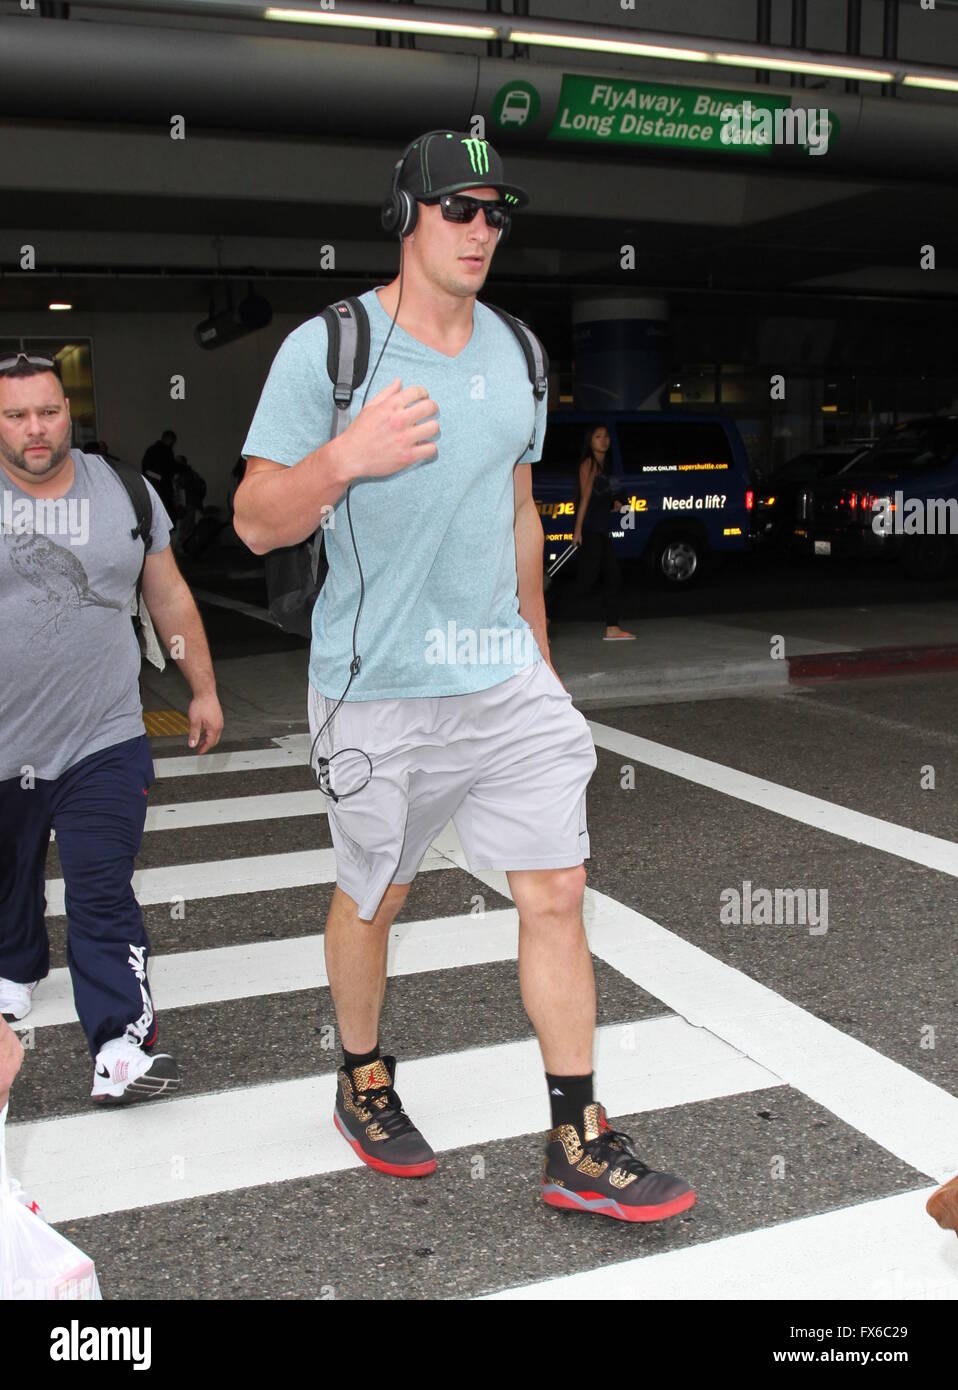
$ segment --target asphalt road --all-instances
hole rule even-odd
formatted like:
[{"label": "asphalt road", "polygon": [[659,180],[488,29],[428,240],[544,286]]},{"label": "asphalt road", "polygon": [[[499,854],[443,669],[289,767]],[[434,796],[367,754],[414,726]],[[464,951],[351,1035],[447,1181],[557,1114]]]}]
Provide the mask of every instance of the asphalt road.
[{"label": "asphalt road", "polygon": [[[116,1114],[91,1111],[91,1064],[60,973],[35,993],[33,1045],[14,1093],[9,1134],[12,1167],[62,1230],[94,1259],[106,1298],[464,1298],[532,1288],[563,1297],[958,1297],[958,1245],[923,1213],[929,1190],[958,1167],[958,963],[954,946],[958,675],[850,682],[768,697],[604,710],[592,721],[600,760],[588,794],[591,853],[586,911],[600,996],[596,1092],[647,1162],[688,1176],[700,1195],[691,1212],[647,1228],[545,1209],[536,1197],[548,1108],[535,1042],[518,996],[514,914],[501,876],[469,874],[449,837],[441,838],[415,883],[394,933],[382,1042],[399,1057],[398,1092],[441,1156],[438,1174],[420,1183],[385,1178],[359,1166],[330,1123],[336,1023],[322,972],[321,933],[332,891],[329,832],[296,739],[286,749],[260,739],[234,770],[161,752],[136,884],[155,951],[151,971],[163,1045],[179,1059],[186,1079],[180,1096]],[[65,967],[65,927],[52,845],[48,889],[54,970]],[[773,920],[760,920],[766,889]]]}]

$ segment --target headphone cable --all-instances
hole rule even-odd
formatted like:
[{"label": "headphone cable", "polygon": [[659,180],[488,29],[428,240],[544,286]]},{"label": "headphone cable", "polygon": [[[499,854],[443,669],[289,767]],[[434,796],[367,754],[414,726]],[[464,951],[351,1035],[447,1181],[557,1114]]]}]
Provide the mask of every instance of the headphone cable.
[{"label": "headphone cable", "polygon": [[[317,780],[320,791],[335,802],[360,792],[368,783],[372,775],[372,761],[362,748],[344,748],[333,754],[331,758],[320,757],[317,761]],[[345,504],[351,539],[360,579],[360,595],[353,626],[352,641],[352,658],[349,668],[350,672],[346,687],[314,738],[310,751],[309,764],[312,768],[316,744],[344,701],[351,685],[361,666],[361,657],[357,651],[357,632],[365,594],[365,583],[351,516],[350,499],[352,483],[346,489]],[[329,769],[332,759],[348,751],[359,752],[369,765],[369,772],[364,782],[352,791],[337,795],[332,788]],[[403,288],[404,244],[401,238],[400,244],[399,287],[396,306],[388,332],[368,380],[359,411],[365,407],[371,386],[397,322]]]}]

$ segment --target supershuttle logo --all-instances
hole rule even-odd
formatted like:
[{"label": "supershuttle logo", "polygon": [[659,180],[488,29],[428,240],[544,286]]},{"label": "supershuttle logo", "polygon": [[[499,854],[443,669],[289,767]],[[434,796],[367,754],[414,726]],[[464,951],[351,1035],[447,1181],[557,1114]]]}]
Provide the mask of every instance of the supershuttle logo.
[{"label": "supershuttle logo", "polygon": [[[573,501],[557,502],[544,502],[536,501],[535,505],[540,515],[549,518],[574,515],[575,509]],[[648,508],[647,499],[632,495],[622,503],[622,510],[630,510],[634,512],[645,512]]]}]

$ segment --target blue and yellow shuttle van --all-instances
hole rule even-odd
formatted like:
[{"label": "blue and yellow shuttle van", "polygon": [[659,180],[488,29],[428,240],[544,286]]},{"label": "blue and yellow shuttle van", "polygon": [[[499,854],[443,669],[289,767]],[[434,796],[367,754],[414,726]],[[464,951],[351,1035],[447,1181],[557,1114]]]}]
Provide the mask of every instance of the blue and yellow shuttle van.
[{"label": "blue and yellow shuttle van", "polygon": [[533,492],[544,530],[546,568],[567,546],[573,537],[575,479],[588,430],[605,424],[611,435],[610,467],[613,495],[622,502],[611,533],[616,552],[622,560],[644,560],[652,574],[667,586],[681,587],[697,580],[714,555],[746,548],[752,499],[746,450],[734,421],[725,416],[666,412],[607,412],[603,414],[556,411],[549,414],[542,460],[532,467]]}]

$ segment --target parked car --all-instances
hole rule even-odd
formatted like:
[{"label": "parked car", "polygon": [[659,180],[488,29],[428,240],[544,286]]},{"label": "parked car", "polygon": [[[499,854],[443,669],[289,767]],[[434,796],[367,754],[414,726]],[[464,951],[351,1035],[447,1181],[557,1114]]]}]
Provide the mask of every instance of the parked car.
[{"label": "parked car", "polygon": [[829,478],[841,473],[856,459],[874,445],[875,439],[854,439],[843,443],[820,446],[803,452],[787,460],[777,468],[753,477],[754,505],[751,515],[751,534],[753,541],[761,545],[791,543],[796,520],[799,497],[820,479]]},{"label": "parked car", "polygon": [[946,574],[958,554],[958,415],[923,417],[901,424],[853,462],[842,474],[804,491],[800,497],[795,535],[807,550],[818,556],[857,556],[898,557],[910,573],[932,579]]},{"label": "parked car", "polygon": [[642,560],[651,574],[668,587],[683,588],[697,581],[716,555],[746,548],[752,499],[745,447],[733,420],[724,416],[665,412],[589,412],[556,411],[549,414],[542,461],[533,466],[533,491],[545,533],[545,563],[547,567],[572,540],[574,524],[574,488],[588,427],[605,424],[611,435],[609,471],[614,496],[623,503],[611,538],[621,560]]}]

